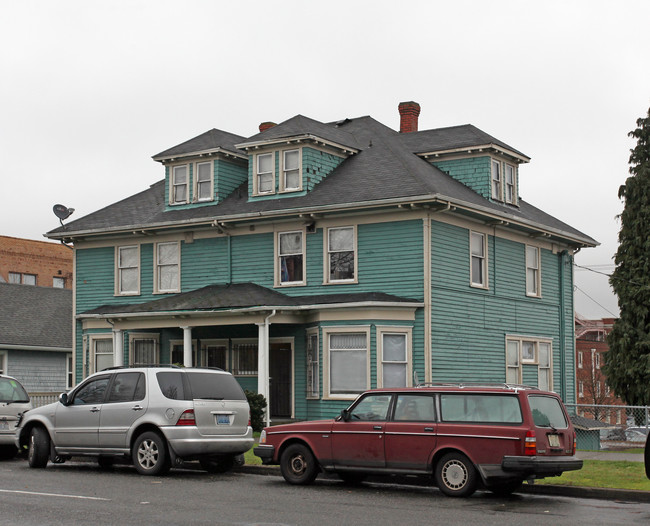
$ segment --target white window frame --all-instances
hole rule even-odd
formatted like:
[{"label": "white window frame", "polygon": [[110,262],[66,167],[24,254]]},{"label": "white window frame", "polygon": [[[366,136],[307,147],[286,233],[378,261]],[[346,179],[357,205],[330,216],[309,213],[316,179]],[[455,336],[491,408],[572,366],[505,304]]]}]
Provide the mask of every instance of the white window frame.
[{"label": "white window frame", "polygon": [[225,363],[223,369],[226,371],[230,371],[229,343],[229,339],[208,339],[204,340],[201,340],[201,362],[202,366],[206,367],[210,367],[208,364],[208,347],[221,347],[225,348]]},{"label": "white window frame", "polygon": [[505,202],[509,204],[517,204],[516,177],[516,166],[508,163],[504,163],[505,168],[504,173],[504,180]]},{"label": "white window frame", "polygon": [[7,369],[7,354],[9,354],[5,351],[0,351],[0,374],[8,374]]},{"label": "white window frame", "polygon": [[[186,204],[190,202],[190,164],[179,164],[170,167],[170,168],[169,201],[170,205]],[[177,176],[176,171],[181,168],[185,168],[186,178],[185,183],[176,183]],[[176,189],[185,186],[185,199],[181,200],[176,200]]]},{"label": "white window frame", "polygon": [[[8,283],[36,286],[38,282],[37,275],[32,273],[12,272],[8,272]],[[33,283],[28,283],[29,278],[33,278]]]},{"label": "white window frame", "polygon": [[[488,279],[488,238],[487,234],[481,232],[470,230],[469,235],[470,270],[470,285],[475,288],[487,289],[489,288]],[[474,270],[474,261],[475,259],[479,260],[480,266],[480,276],[477,277],[481,281],[477,281]],[[474,246],[474,239],[480,238],[481,242],[481,253],[475,253]]]},{"label": "white window frame", "polygon": [[[387,326],[378,326],[376,331],[377,359],[377,387],[410,387],[412,384],[412,327]],[[405,340],[405,355],[404,360],[395,361],[386,359],[384,355],[384,337],[388,335],[396,335],[403,336]],[[384,380],[384,368],[386,364],[397,364],[404,365],[405,369],[405,386],[386,386]]]},{"label": "white window frame", "polygon": [[[181,288],[181,245],[179,241],[171,241],[169,242],[160,242],[154,244],[154,293],[158,294],[167,293],[173,293],[180,292]],[[163,267],[173,267],[176,266],[177,282],[177,287],[172,289],[164,289],[160,287],[161,269]],[[176,245],[177,249],[177,262],[173,264],[160,264],[159,259],[159,247],[166,245]]]},{"label": "white window frame", "polygon": [[75,386],[74,379],[75,375],[74,366],[74,362],[73,353],[66,353],[66,390],[70,389]]},{"label": "white window frame", "polygon": [[[115,351],[112,333],[95,333],[90,335],[89,336],[90,362],[91,361],[89,372],[92,374],[99,371],[97,367],[97,355],[100,354],[104,356],[112,355],[110,366],[114,365],[114,355]],[[98,341],[110,341],[111,345],[111,352],[97,353],[96,345]]]},{"label": "white window frame", "polygon": [[594,363],[595,369],[599,370],[601,367],[601,361],[600,354],[596,349],[592,349],[594,358]]},{"label": "white window frame", "polygon": [[129,364],[132,365],[135,363],[134,358],[135,347],[136,341],[143,340],[153,340],[154,344],[154,359],[152,364],[160,364],[160,338],[159,334],[155,333],[143,333],[138,332],[134,333],[129,333]]},{"label": "white window frame", "polygon": [[583,368],[583,353],[582,351],[578,351],[578,368],[581,369]]},{"label": "white window frame", "polygon": [[59,276],[53,276],[52,280],[52,284],[53,288],[65,288],[66,280],[66,278]]},{"label": "white window frame", "polygon": [[[264,153],[259,153],[255,155],[254,166],[254,179],[253,183],[254,187],[254,195],[271,195],[275,193],[275,152],[266,152]],[[261,176],[266,176],[270,174],[271,184],[271,189],[266,191],[261,191],[260,186],[260,180]],[[267,156],[271,157],[271,170],[262,172],[260,170],[260,159]]]},{"label": "white window frame", "polygon": [[[140,245],[124,245],[124,246],[115,246],[115,295],[123,296],[140,295]],[[126,269],[133,269],[133,268],[137,269],[137,284],[135,290],[125,291],[121,290],[122,278],[122,271]],[[134,266],[121,266],[120,262],[121,262],[120,254],[122,249],[136,249],[136,260],[137,264]]]},{"label": "white window frame", "polygon": [[[541,251],[540,247],[531,245],[525,245],[526,289],[526,295],[529,297],[534,297],[538,298],[541,297]],[[529,257],[529,251],[535,250],[534,262]],[[532,272],[532,279],[530,275]]]},{"label": "white window frame", "polygon": [[320,399],[320,376],[319,341],[320,341],[318,328],[315,328],[306,330],[306,399]]},{"label": "white window frame", "polygon": [[[526,366],[536,365],[538,369],[538,385],[539,385],[540,373],[541,370],[547,371],[548,386],[540,386],[544,390],[553,390],[553,344],[552,339],[524,336],[506,335],[506,382],[508,382],[508,369],[512,370],[517,369],[518,381],[515,383],[522,383],[523,373],[523,367]],[[548,364],[544,364],[540,357],[540,346],[547,346],[548,354]],[[524,343],[533,345],[533,356],[528,356],[524,357],[523,352]],[[516,344],[516,354],[517,364],[510,363],[509,348],[513,348]]]},{"label": "white window frame", "polygon": [[[193,202],[208,202],[214,200],[214,166],[212,161],[195,162],[194,169],[193,194]],[[209,167],[208,171],[209,177],[207,181],[199,181],[200,167],[205,165]],[[209,188],[208,197],[200,197],[200,191],[201,185],[205,185]]]},{"label": "white window frame", "polygon": [[491,196],[494,200],[503,201],[503,182],[501,161],[492,158],[491,163]]},{"label": "white window frame", "polygon": [[[280,192],[294,192],[302,190],[302,148],[294,148],[290,149],[282,150],[280,158],[281,162]],[[292,172],[297,170],[298,180],[298,186],[294,187],[287,186],[287,180],[286,155],[289,153],[293,153],[297,151],[298,157],[298,165],[297,169],[291,169]]]},{"label": "white window frame", "polygon": [[[301,286],[305,285],[307,281],[306,274],[306,233],[305,228],[301,230],[293,230],[277,232],[275,236],[275,269],[274,267],[275,283],[275,287],[297,286]],[[302,279],[297,281],[282,281],[282,257],[297,256],[298,255],[302,256]],[[301,245],[300,252],[283,254],[281,252],[281,235],[301,234]]]},{"label": "white window frame", "polygon": [[584,382],[581,380],[579,380],[578,385],[578,396],[581,398],[585,397],[584,396]]},{"label": "white window frame", "polygon": [[[345,225],[343,226],[337,226],[327,227],[325,234],[323,237],[324,245],[324,284],[342,284],[358,283],[358,244],[357,225]],[[351,229],[353,233],[353,244],[352,251],[354,259],[353,266],[353,278],[337,279],[333,279],[331,276],[331,254],[335,254],[341,252],[349,252],[349,250],[341,251],[330,251],[330,232],[337,230],[345,230],[347,229]]]},{"label": "white window frame", "polygon": [[[178,362],[172,362],[173,351],[174,351],[176,347],[180,347],[184,359],[184,344],[184,340],[173,339],[169,341],[169,364],[173,365]],[[199,356],[197,352],[197,340],[192,338],[192,367],[197,367],[201,365],[198,361]],[[180,362],[180,365],[184,365],[184,360]]]},{"label": "white window frame", "polygon": [[[232,374],[236,376],[249,377],[253,377],[258,376],[259,356],[259,341],[256,339],[231,339],[231,357],[232,355],[231,370]],[[238,345],[253,345],[257,347],[257,355],[253,361],[254,370],[246,370],[242,373],[239,364],[239,352]]]},{"label": "white window frame", "polygon": [[[370,368],[371,364],[370,353],[370,326],[332,326],[330,327],[323,327],[322,331],[323,345],[323,359],[324,363],[323,372],[323,399],[338,400],[353,400],[362,392],[368,389],[371,384],[371,379]],[[353,392],[345,393],[331,393],[331,361],[330,336],[351,333],[361,333],[365,334],[366,340],[366,379],[365,386],[360,386],[361,388]],[[334,352],[340,352],[335,349]]]}]

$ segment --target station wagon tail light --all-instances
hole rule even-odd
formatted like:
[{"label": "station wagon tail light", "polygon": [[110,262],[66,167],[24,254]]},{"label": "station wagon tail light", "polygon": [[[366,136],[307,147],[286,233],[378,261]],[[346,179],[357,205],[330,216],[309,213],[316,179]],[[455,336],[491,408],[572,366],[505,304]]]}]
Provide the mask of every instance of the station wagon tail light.
[{"label": "station wagon tail light", "polygon": [[524,448],[524,454],[527,456],[535,456],[537,448],[536,443],[536,438],[534,430],[529,430],[526,434]]},{"label": "station wagon tail light", "polygon": [[572,455],[574,455],[576,454],[577,446],[577,434],[575,430],[574,431],[573,444]]},{"label": "station wagon tail light", "polygon": [[194,410],[188,409],[182,413],[178,420],[176,424],[178,426],[195,426],[196,424]]},{"label": "station wagon tail light", "polygon": [[259,439],[259,444],[263,444],[266,443],[266,431],[264,430],[262,430]]}]

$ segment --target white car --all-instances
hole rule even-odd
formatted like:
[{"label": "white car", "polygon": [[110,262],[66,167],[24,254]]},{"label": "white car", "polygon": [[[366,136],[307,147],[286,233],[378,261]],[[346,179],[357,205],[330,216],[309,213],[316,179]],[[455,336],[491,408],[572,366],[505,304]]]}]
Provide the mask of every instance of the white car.
[{"label": "white car", "polygon": [[10,458],[16,455],[17,450],[14,443],[17,423],[24,412],[32,408],[29,396],[19,381],[12,377],[4,375],[0,375],[0,458]]}]

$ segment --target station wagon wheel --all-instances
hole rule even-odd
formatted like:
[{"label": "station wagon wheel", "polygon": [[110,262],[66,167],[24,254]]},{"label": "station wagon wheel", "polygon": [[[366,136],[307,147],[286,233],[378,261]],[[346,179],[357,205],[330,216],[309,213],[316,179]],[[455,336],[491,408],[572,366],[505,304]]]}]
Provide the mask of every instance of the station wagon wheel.
[{"label": "station wagon wheel", "polygon": [[132,459],[136,469],[140,474],[147,475],[157,475],[166,473],[171,467],[165,441],[157,432],[145,432],[137,437],[134,443],[132,451]]},{"label": "station wagon wheel", "polygon": [[316,459],[309,448],[302,444],[292,444],[282,453],[280,461],[281,472],[285,480],[290,484],[303,485],[312,483],[318,474],[318,467]]},{"label": "station wagon wheel", "polygon": [[436,465],[435,473],[435,477],[438,488],[446,495],[452,497],[468,497],[472,495],[476,489],[477,483],[477,474],[476,469],[472,463],[465,455],[455,452],[445,454]]},{"label": "station wagon wheel", "polygon": [[32,429],[29,438],[28,463],[31,468],[42,468],[46,467],[49,458],[50,450],[50,438],[48,433],[44,428],[37,426]]}]

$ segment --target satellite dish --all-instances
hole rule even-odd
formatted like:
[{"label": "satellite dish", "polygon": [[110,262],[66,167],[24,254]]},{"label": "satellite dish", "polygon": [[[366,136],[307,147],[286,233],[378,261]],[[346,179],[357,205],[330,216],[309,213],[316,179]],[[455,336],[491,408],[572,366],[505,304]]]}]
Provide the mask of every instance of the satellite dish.
[{"label": "satellite dish", "polygon": [[59,218],[62,225],[63,225],[63,220],[68,218],[74,211],[74,208],[68,208],[61,204],[55,204],[53,207],[53,211],[55,215]]}]

